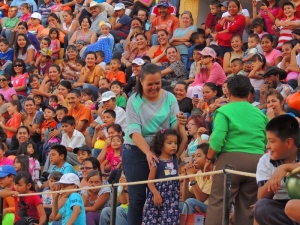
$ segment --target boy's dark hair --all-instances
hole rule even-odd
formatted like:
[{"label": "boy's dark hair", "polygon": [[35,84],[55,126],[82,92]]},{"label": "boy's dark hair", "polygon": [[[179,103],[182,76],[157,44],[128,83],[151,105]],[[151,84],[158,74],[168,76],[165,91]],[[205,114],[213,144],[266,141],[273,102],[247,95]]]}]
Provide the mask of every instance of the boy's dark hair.
[{"label": "boy's dark hair", "polygon": [[214,96],[216,97],[213,97],[207,100],[207,104],[209,105],[214,103],[218,98],[219,97]]},{"label": "boy's dark hair", "polygon": [[105,57],[105,53],[102,51],[100,50],[95,52],[96,54],[97,55],[98,55],[103,58]]},{"label": "boy's dark hair", "polygon": [[197,32],[196,32],[192,33],[192,34],[190,38],[191,43],[194,44],[195,44],[195,40],[200,37],[202,36],[204,38],[205,35],[201,33]]},{"label": "boy's dark hair", "polygon": [[17,155],[15,159],[14,160],[14,164],[16,160],[21,164],[21,171],[28,171],[29,169],[29,157],[25,155],[21,154],[23,155]]},{"label": "boy's dark hair", "polygon": [[209,147],[209,144],[207,143],[202,143],[199,145],[197,145],[197,149],[201,149],[205,155],[207,155]]},{"label": "boy's dark hair", "polygon": [[80,59],[76,59],[76,63],[77,63],[83,66],[83,68],[86,64],[86,62],[84,60]]},{"label": "boy's dark hair", "polygon": [[41,39],[44,40],[48,43],[49,48],[51,44],[51,40],[50,37],[46,37],[48,36],[44,37]]},{"label": "boy's dark hair", "polygon": [[294,3],[289,1],[285,2],[282,6],[283,11],[284,10],[284,6],[288,5],[292,6],[293,9],[297,8],[296,7]]},{"label": "boy's dark hair", "polygon": [[111,61],[115,60],[118,64],[121,64],[121,60],[118,58],[115,57],[111,59]]},{"label": "boy's dark hair", "polygon": [[33,65],[29,66],[29,68],[27,70],[28,74],[33,74],[34,72],[34,70],[39,69],[34,65]]},{"label": "boy's dark hair", "polygon": [[4,43],[5,45],[9,45],[9,41],[5,38],[1,39],[0,38],[0,43]]},{"label": "boy's dark hair", "polygon": [[40,98],[43,102],[43,96],[39,95],[34,95],[33,98]]},{"label": "boy's dark hair", "polygon": [[74,93],[75,94],[77,98],[81,97],[81,94],[79,90],[75,89],[74,89],[70,91],[69,94]]},{"label": "boy's dark hair", "polygon": [[213,1],[208,4],[212,6],[220,7],[221,2],[217,0],[213,0]]},{"label": "boy's dark hair", "polygon": [[55,145],[51,147],[51,150],[54,150],[58,152],[59,156],[62,155],[64,155],[64,161],[66,161],[67,155],[67,150],[65,146],[58,144],[59,145]]},{"label": "boy's dark hair", "polygon": [[113,129],[118,133],[122,132],[122,127],[118,124],[115,123],[110,125],[105,129],[107,130],[111,128]]},{"label": "boy's dark hair", "polygon": [[259,35],[257,34],[253,34],[255,33],[251,34],[247,37],[251,38],[255,38],[255,39],[259,44],[260,40]]},{"label": "boy's dark hair", "polygon": [[248,77],[244,76],[233,76],[228,79],[228,89],[231,94],[235,97],[242,98],[246,98],[248,97],[252,84],[251,86],[250,80]]},{"label": "boy's dark hair", "polygon": [[85,88],[81,90],[81,93],[85,93],[86,95],[91,96],[93,94],[91,90],[92,89],[86,88]]},{"label": "boy's dark hair", "polygon": [[297,120],[294,117],[287,114],[285,114],[276,117],[269,121],[267,125],[266,126],[266,131],[267,131],[274,133],[283,143],[287,138],[292,138],[294,141],[294,145],[298,147],[299,145],[299,124]]},{"label": "boy's dark hair", "polygon": [[23,142],[19,147],[17,154],[18,155],[22,155],[22,154],[26,156],[27,156],[27,148],[29,144],[31,144],[34,150],[34,152],[32,156],[29,156],[35,158],[33,159],[38,159],[39,155],[37,146],[36,145],[32,140],[28,140],[27,142]]},{"label": "boy's dark hair", "polygon": [[109,110],[105,110],[103,113],[103,114],[106,113],[110,114],[115,120],[116,118],[116,112],[113,110],[107,109]]},{"label": "boy's dark hair", "polygon": [[56,112],[60,110],[64,111],[65,114],[68,114],[68,108],[65,107],[61,105],[58,105],[56,109]]},{"label": "boy's dark hair", "polygon": [[51,99],[55,101],[56,102],[58,102],[58,98],[57,95],[52,95],[49,97],[49,101]]},{"label": "boy's dark hair", "polygon": [[[109,85],[110,82],[107,78],[103,77],[101,78],[99,79],[101,80],[105,80]],[[108,65],[107,63],[106,65]]]},{"label": "boy's dark hair", "polygon": [[142,59],[146,62],[151,62],[151,58],[149,56],[145,55],[146,56],[142,56]]},{"label": "boy's dark hair", "polygon": [[28,171],[22,171],[18,172],[18,173],[15,178],[15,184],[19,184],[20,180],[23,179],[25,184],[31,184],[30,190],[35,192],[35,185],[31,175]]},{"label": "boy's dark hair", "polygon": [[205,47],[205,45],[197,45],[194,47],[194,51],[202,51]]},{"label": "boy's dark hair", "polygon": [[66,123],[72,126],[75,125],[76,125],[76,121],[74,117],[72,116],[66,115],[68,116],[65,116],[62,118],[61,123]]},{"label": "boy's dark hair", "polygon": [[55,180],[53,181],[59,181],[60,179],[63,175],[62,173],[57,171],[53,171],[49,176],[49,179],[52,178]]},{"label": "boy's dark hair", "polygon": [[0,149],[3,151],[5,151],[5,148],[3,143],[1,141],[0,144]]},{"label": "boy's dark hair", "polygon": [[[106,92],[111,90],[108,88],[100,88],[98,91],[98,93],[102,94],[101,95]],[[105,79],[106,79],[106,78],[105,77]]]},{"label": "boy's dark hair", "polygon": [[162,130],[157,132],[153,138],[151,142],[150,147],[151,151],[158,156],[160,156],[162,152],[162,149],[164,145],[164,140],[165,142],[166,137],[172,135],[177,136],[177,153],[179,146],[180,141],[181,143],[181,138],[177,131],[174,129],[165,129],[167,130]]},{"label": "boy's dark hair", "polygon": [[231,62],[231,64],[236,62],[237,63],[241,66],[243,66],[244,63],[243,62],[240,58],[234,58]]},{"label": "boy's dark hair", "polygon": [[110,89],[113,85],[117,85],[121,88],[123,88],[123,85],[120,81],[116,80],[114,81],[110,84]]}]

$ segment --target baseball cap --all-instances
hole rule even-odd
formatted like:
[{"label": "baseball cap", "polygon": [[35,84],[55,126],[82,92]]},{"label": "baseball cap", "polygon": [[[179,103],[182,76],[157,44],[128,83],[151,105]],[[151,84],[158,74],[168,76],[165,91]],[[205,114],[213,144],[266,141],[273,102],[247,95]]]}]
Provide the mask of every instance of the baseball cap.
[{"label": "baseball cap", "polygon": [[51,57],[52,55],[52,50],[48,48],[44,48],[40,50],[40,53],[45,56]]},{"label": "baseball cap", "polygon": [[31,18],[33,18],[37,19],[42,20],[42,17],[40,13],[36,12],[34,12],[33,14],[32,12]]},{"label": "baseball cap", "polygon": [[90,153],[91,153],[91,148],[90,147],[86,145],[82,145],[81,147],[74,148],[73,151],[74,154],[77,154],[79,150],[86,151]]},{"label": "baseball cap", "polygon": [[136,64],[140,66],[144,65],[145,64],[144,60],[140,58],[137,58],[133,60],[132,63],[132,64]]},{"label": "baseball cap", "polygon": [[207,56],[211,56],[212,58],[216,58],[216,53],[213,49],[209,47],[205,47],[202,51],[198,52],[202,55]]},{"label": "baseball cap", "polygon": [[56,184],[74,184],[78,186],[78,187],[80,186],[80,182],[79,178],[76,174],[72,173],[67,173],[63,175],[58,182],[53,183]]},{"label": "baseball cap", "polygon": [[225,1],[219,5],[222,6],[226,8],[228,8],[229,1],[228,3],[228,1]]},{"label": "baseball cap", "polygon": [[8,111],[7,110],[8,103],[4,103],[0,108],[0,114],[2,114]]},{"label": "baseball cap", "polygon": [[162,1],[158,3],[157,6],[158,7],[162,6],[166,8],[169,8],[170,7],[168,3],[164,1]]},{"label": "baseball cap", "polygon": [[110,100],[112,98],[116,98],[116,97],[115,93],[111,91],[106,91],[108,92],[104,92],[102,95],[102,100],[99,102],[102,102]]},{"label": "baseball cap", "polygon": [[11,174],[16,176],[16,174],[17,174],[15,169],[14,166],[10,165],[4,165],[0,167],[0,178],[1,178],[5,177]]},{"label": "baseball cap", "polygon": [[45,105],[42,107],[42,109],[43,113],[45,109],[49,109],[55,113],[56,111],[53,107]]},{"label": "baseball cap", "polygon": [[114,12],[115,11],[123,9],[125,10],[125,5],[122,3],[117,3],[114,8]]}]

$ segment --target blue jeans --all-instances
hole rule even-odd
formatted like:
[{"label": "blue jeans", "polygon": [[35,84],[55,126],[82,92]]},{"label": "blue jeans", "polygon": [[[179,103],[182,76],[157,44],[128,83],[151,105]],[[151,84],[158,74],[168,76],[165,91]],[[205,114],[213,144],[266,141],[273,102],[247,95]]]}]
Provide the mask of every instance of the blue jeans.
[{"label": "blue jeans", "polygon": [[42,16],[42,20],[41,23],[45,29],[46,27],[47,29],[48,23],[48,17],[46,16]]},{"label": "blue jeans", "polygon": [[124,42],[122,44],[120,43],[115,44],[115,51],[117,52],[124,53],[124,48],[126,44],[126,40],[124,40]]},{"label": "blue jeans", "polygon": [[[188,54],[181,54],[181,60],[184,65],[185,69],[187,66],[188,58]],[[189,76],[189,72],[186,68],[186,77],[188,80]]]},{"label": "blue jeans", "polygon": [[198,207],[202,213],[206,213],[208,207],[209,206],[205,204],[198,200],[194,198],[190,198],[185,201],[188,204],[189,208],[189,212],[187,207],[186,204],[183,204],[183,206],[182,213],[185,214],[192,214],[197,213],[196,207]]},{"label": "blue jeans", "polygon": [[6,29],[2,31],[2,36],[3,36],[8,40],[9,40],[11,32],[11,29]]},{"label": "blue jeans", "polygon": [[[126,178],[127,182],[131,182],[147,180],[149,175],[149,168],[146,156],[137,146],[127,144],[123,144],[122,155],[122,160],[124,172],[126,174]],[[143,211],[144,204],[146,199],[146,192],[147,184],[142,184],[140,185],[132,185],[128,186],[129,198],[128,220],[128,224],[133,225],[137,225],[142,223]]]},{"label": "blue jeans", "polygon": [[255,90],[255,100],[256,102],[260,102],[260,90]]},{"label": "blue jeans", "polygon": [[151,38],[151,42],[152,46],[157,45],[159,45],[158,38],[157,34],[152,34]]},{"label": "blue jeans", "polygon": [[85,83],[83,86],[83,88],[87,88],[91,90],[93,95],[93,99],[94,101],[98,99],[98,89],[99,91],[98,87],[95,86],[90,84]]},{"label": "blue jeans", "polygon": [[179,6],[180,0],[170,0],[170,3],[174,6],[175,6],[178,11],[177,10],[177,14],[179,14]]},{"label": "blue jeans", "polygon": [[92,152],[92,157],[97,159],[98,155],[100,154],[101,150],[97,148],[93,148],[91,154]]},{"label": "blue jeans", "polygon": [[220,50],[219,55],[222,59],[223,58],[226,52],[232,52],[233,49],[230,47],[223,46],[219,46],[219,52]]},{"label": "blue jeans", "polygon": [[[119,206],[119,207],[116,208],[116,224],[119,225],[127,225],[127,215],[125,209]],[[111,207],[105,207],[101,212],[100,218],[100,222],[99,225],[109,225],[110,223],[111,211]]]}]

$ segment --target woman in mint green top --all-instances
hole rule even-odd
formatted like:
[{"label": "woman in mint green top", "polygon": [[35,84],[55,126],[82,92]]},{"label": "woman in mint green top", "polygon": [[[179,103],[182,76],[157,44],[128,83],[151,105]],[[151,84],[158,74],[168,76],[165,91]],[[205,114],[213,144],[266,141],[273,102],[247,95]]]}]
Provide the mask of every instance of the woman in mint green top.
[{"label": "woman in mint green top", "polygon": [[[207,156],[206,155],[205,171],[212,170],[213,165],[212,160],[217,156],[216,170],[222,169],[226,164],[230,164],[235,170],[252,173],[256,173],[256,168],[260,157],[264,154],[266,143],[265,129],[268,119],[259,109],[247,102],[247,98],[251,88],[251,84],[249,78],[245,76],[233,76],[228,81],[228,93],[230,103],[224,105],[215,111],[214,118],[214,125],[212,134],[209,142],[210,146]],[[257,187],[255,178],[232,175],[231,182],[231,196],[230,201],[235,200],[235,209],[239,210],[235,212],[235,223],[238,224],[248,225],[253,224],[252,208],[249,206],[255,204],[257,197]],[[206,223],[212,225],[222,224],[223,192],[224,174],[213,176],[213,180],[206,220]]]}]

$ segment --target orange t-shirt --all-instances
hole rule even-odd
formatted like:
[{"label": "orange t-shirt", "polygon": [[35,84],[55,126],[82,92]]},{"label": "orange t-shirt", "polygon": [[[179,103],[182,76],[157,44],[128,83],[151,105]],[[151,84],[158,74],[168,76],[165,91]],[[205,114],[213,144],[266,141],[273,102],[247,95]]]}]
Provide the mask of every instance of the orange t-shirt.
[{"label": "orange t-shirt", "polygon": [[[21,125],[21,117],[19,113],[15,114],[14,114],[11,119],[10,118],[6,124],[6,126],[15,128],[19,128]],[[8,131],[6,132],[7,138],[12,138],[15,133],[15,132]]]},{"label": "orange t-shirt", "polygon": [[68,115],[73,116],[75,118],[76,122],[76,127],[80,121],[86,120],[87,122],[84,127],[82,131],[82,134],[90,124],[90,123],[94,121],[94,119],[93,117],[90,109],[82,104],[80,104],[78,108],[79,109],[70,108],[69,111]]},{"label": "orange t-shirt", "polygon": [[156,31],[161,30],[165,30],[172,36],[175,30],[180,27],[180,23],[177,17],[170,15],[166,20],[162,20],[161,17],[161,16],[156,17],[151,24],[152,28],[155,28]]},{"label": "orange t-shirt", "polygon": [[42,122],[41,127],[42,131],[44,129],[45,130],[49,128],[51,128],[56,129],[57,127],[57,122],[54,120],[50,121],[46,121],[46,120]]},{"label": "orange t-shirt", "polygon": [[117,74],[115,74],[111,71],[110,70],[107,74],[106,78],[111,82],[115,80],[117,80],[121,82],[122,84],[126,84],[126,76],[124,72],[120,71],[117,72]]}]

